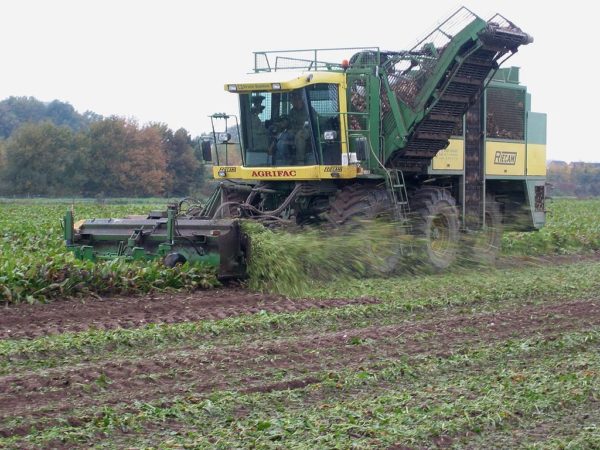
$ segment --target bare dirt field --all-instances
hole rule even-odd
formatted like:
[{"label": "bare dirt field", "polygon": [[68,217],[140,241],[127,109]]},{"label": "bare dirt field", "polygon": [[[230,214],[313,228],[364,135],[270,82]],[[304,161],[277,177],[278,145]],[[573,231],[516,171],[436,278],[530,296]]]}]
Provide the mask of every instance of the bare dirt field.
[{"label": "bare dirt field", "polygon": [[[296,299],[250,292],[238,286],[190,293],[104,298],[66,299],[47,304],[4,306],[0,318],[1,358],[0,379],[0,435],[6,448],[55,447],[190,446],[200,448],[242,446],[285,448],[308,441],[310,448],[345,447],[353,442],[368,448],[423,448],[457,446],[489,448],[493,440],[507,446],[542,442],[558,448],[565,438],[583,443],[581,448],[594,444],[595,434],[557,426],[566,416],[579,418],[586,427],[595,426],[599,416],[584,411],[600,407],[598,394],[599,368],[600,297],[590,289],[557,296],[550,285],[545,295],[523,291],[520,297],[480,298],[473,289],[442,307],[428,306],[412,311],[395,307],[395,302],[371,296],[335,299],[318,298]],[[532,270],[532,276],[545,277],[544,267],[530,268],[525,265],[515,271]],[[574,259],[559,261],[577,273]],[[440,291],[440,295],[458,295],[453,291]]]}]

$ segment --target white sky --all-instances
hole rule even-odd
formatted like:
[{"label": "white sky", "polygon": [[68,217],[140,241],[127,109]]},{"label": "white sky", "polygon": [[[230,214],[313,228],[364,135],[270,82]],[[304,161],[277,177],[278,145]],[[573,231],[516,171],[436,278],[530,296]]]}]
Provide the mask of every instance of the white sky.
[{"label": "white sky", "polygon": [[590,10],[592,3],[576,0],[565,3],[515,0],[458,2],[450,0],[410,2],[374,0],[366,1],[315,1],[287,2],[274,0],[252,1],[60,0],[5,0],[0,3],[0,41],[2,45],[2,68],[0,72],[0,100],[12,96],[33,96],[42,101],[60,100],[71,103],[79,112],[90,110],[103,115],[117,115],[136,118],[142,123],[153,121],[166,122],[173,130],[184,126],[193,136],[210,129],[209,115],[215,112],[237,113],[236,97],[223,91],[223,84],[244,78],[253,66],[252,51],[305,48],[378,46],[385,50],[407,49],[442,20],[463,5],[486,19],[499,12],[536,38],[534,43],[521,49],[508,63],[521,67],[521,82],[527,85],[532,95],[533,110],[548,113],[548,158],[570,161],[600,161],[598,139],[595,135],[597,106],[600,102],[593,65],[600,66],[595,51],[597,41],[597,17]]}]

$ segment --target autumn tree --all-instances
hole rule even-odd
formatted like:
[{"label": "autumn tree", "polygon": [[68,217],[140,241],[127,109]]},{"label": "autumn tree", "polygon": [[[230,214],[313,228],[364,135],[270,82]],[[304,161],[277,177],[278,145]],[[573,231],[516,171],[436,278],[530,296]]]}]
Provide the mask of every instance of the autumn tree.
[{"label": "autumn tree", "polygon": [[579,197],[587,197],[600,195],[600,165],[592,163],[572,163],[571,174],[572,180],[576,187],[575,190],[575,194]]},{"label": "autumn tree", "polygon": [[22,195],[131,196],[189,195],[190,191],[196,191],[203,180],[203,168],[196,154],[192,139],[187,131],[182,128],[174,132],[164,124],[152,124],[142,127],[135,121],[114,116],[105,118],[91,111],[80,114],[69,104],[57,100],[45,104],[32,97],[11,97],[0,102],[0,195]]},{"label": "autumn tree", "polygon": [[88,195],[99,194],[110,196],[125,196],[130,197],[156,195],[162,195],[165,189],[167,160],[161,141],[161,134],[153,127],[140,128],[136,121],[121,118],[114,116],[92,124],[87,135],[87,159],[85,191]]}]

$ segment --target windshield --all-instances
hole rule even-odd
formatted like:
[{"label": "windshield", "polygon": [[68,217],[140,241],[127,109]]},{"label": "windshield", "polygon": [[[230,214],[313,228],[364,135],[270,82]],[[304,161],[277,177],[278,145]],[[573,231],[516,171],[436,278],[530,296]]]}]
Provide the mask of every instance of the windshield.
[{"label": "windshield", "polygon": [[[323,160],[321,149],[330,149],[332,142],[329,133],[327,145],[323,142],[324,131],[333,127],[339,132],[339,116],[337,92],[337,85],[317,84],[309,87],[286,92],[255,92],[240,94],[240,101],[242,131],[246,166],[252,167],[265,166],[291,166],[314,165]],[[340,158],[339,138],[333,144],[334,161]]]}]

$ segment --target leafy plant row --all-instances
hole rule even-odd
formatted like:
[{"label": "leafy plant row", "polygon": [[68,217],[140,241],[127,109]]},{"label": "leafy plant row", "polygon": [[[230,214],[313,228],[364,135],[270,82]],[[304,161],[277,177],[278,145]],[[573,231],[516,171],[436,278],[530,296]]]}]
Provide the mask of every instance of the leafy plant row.
[{"label": "leafy plant row", "polygon": [[[203,266],[190,266],[168,269],[158,262],[148,263],[128,263],[118,260],[94,264],[90,262],[77,260],[65,247],[60,221],[70,204],[30,203],[0,203],[0,301],[13,303],[43,301],[62,296],[95,293],[99,294],[148,292],[153,290],[210,288],[218,284],[214,269]],[[149,212],[153,205],[76,205],[77,218],[118,217],[130,214]]]},{"label": "leafy plant row", "polygon": [[[185,266],[169,270],[158,264],[130,264],[117,261],[93,265],[76,259],[65,250],[60,221],[69,204],[42,202],[6,202],[0,202],[0,302],[45,301],[56,297],[86,293],[131,293],[172,288],[181,289],[207,288],[218,284],[212,268]],[[368,232],[342,235],[335,229],[327,231],[304,230],[295,233],[272,232],[255,223],[244,225],[252,240],[252,254],[249,270],[249,286],[254,289],[273,291],[288,295],[301,296],[319,286],[338,280],[351,280],[380,275],[379,269],[385,267],[388,259],[396,257],[411,242],[390,224],[374,223]],[[600,200],[559,200],[551,203],[547,226],[538,231],[526,233],[505,233],[502,250],[505,255],[539,255],[583,253],[600,250]],[[76,218],[113,217],[144,213],[153,208],[160,208],[165,205],[133,204],[106,205],[102,204],[78,203],[75,208]],[[412,276],[416,273],[414,261],[400,254],[402,270]]]}]

